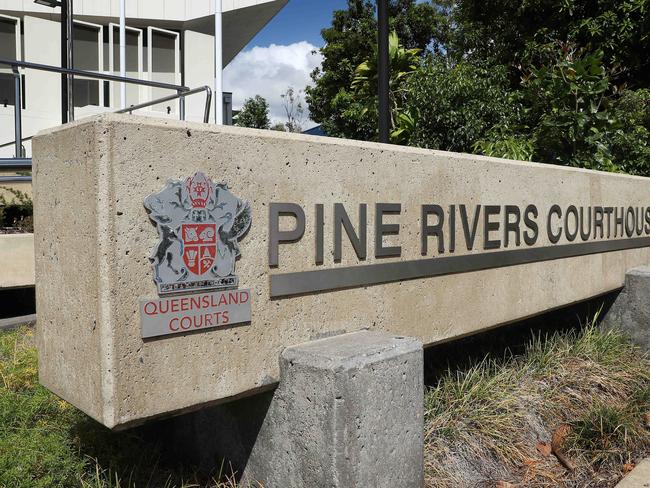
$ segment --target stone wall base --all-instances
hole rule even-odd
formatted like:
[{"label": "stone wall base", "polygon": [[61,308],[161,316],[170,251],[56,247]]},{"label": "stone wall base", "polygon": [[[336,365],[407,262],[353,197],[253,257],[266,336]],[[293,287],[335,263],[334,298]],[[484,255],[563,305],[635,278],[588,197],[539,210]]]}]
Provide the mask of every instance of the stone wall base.
[{"label": "stone wall base", "polygon": [[650,266],[644,266],[631,269],[626,273],[625,286],[603,318],[602,325],[608,328],[619,328],[631,337],[633,341],[645,351],[650,352]]},{"label": "stone wall base", "polygon": [[423,483],[423,345],[415,339],[393,336],[380,332],[361,331],[305,343],[285,349],[280,358],[280,384],[276,390],[174,419],[172,429],[179,447],[205,467],[221,458],[230,460],[245,482],[261,482],[265,488],[306,487],[421,487]]}]

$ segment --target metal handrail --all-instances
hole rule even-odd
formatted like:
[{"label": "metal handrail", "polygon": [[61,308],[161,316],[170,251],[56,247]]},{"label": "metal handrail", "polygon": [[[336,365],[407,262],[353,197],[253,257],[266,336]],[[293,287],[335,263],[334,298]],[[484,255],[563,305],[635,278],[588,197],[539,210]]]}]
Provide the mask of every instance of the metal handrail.
[{"label": "metal handrail", "polygon": [[8,176],[0,176],[0,183],[26,182],[31,182],[32,180],[32,176],[15,176],[12,175]]},{"label": "metal handrail", "polygon": [[[15,145],[15,141],[11,141],[6,143],[0,144],[0,148],[6,147],[8,146]],[[30,136],[28,137],[22,138],[22,142],[28,141],[32,139],[33,137],[34,136]]]},{"label": "metal handrail", "polygon": [[114,113],[128,113],[130,114],[134,111],[168,101],[186,97],[187,96],[205,91],[206,93],[206,100],[204,112],[204,123],[208,123],[212,97],[212,90],[209,86],[206,85],[180,93],[170,95],[136,105],[132,105],[129,107],[115,111]]},{"label": "metal handrail", "polygon": [[0,161],[0,168],[9,169],[31,168],[32,164],[32,158],[2,158]]},{"label": "metal handrail", "polygon": [[0,65],[8,65],[14,67],[46,71],[64,74],[69,74],[91,78],[98,79],[136,84],[153,87],[181,91],[190,91],[188,87],[181,85],[177,85],[147,80],[125,77],[103,73],[69,68],[63,68],[49,65],[13,60],[0,59]]},{"label": "metal handrail", "polygon": [[[54,66],[15,60],[0,59],[0,65],[6,65],[11,66],[15,79],[14,115],[15,121],[15,138],[13,142],[0,145],[1,148],[12,144],[16,146],[16,158],[0,158],[0,168],[31,168],[31,158],[22,158],[22,141],[31,140],[32,136],[22,139],[22,118],[21,114],[22,98],[22,93],[19,68],[32,69],[57,73],[75,75],[95,79],[128,83],[163,89],[175,90],[177,93],[115,111],[115,113],[131,113],[136,110],[172,100],[179,99],[179,116],[181,120],[185,120],[185,98],[190,95],[206,91],[206,102],[204,112],[204,122],[208,123],[213,90],[208,85],[192,89],[184,86],[101,73],[70,68],[63,68]],[[0,182],[15,181],[31,181],[31,176],[1,176]]]}]

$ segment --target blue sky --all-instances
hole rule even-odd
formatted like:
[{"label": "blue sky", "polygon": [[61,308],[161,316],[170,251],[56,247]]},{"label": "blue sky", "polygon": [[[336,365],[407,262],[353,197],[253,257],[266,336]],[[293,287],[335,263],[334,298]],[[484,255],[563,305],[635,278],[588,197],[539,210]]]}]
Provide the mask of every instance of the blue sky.
[{"label": "blue sky", "polygon": [[271,44],[290,44],[295,42],[306,41],[318,47],[322,46],[323,41],[320,35],[321,29],[330,25],[333,10],[346,8],[347,0],[289,0],[289,2],[249,44],[246,49],[256,46],[267,46]]},{"label": "blue sky", "polygon": [[[289,87],[302,92],[312,81],[310,75],[313,70],[321,64],[322,58],[318,50],[324,44],[320,34],[322,29],[331,25],[333,10],[347,8],[347,0],[289,0],[287,5],[261,30],[224,70],[224,90],[233,93],[233,107],[239,110],[246,99],[259,95],[263,96],[269,103],[272,122],[282,122],[286,121],[281,95]],[[302,125],[305,130],[316,124],[309,119],[309,115],[306,110]]]}]

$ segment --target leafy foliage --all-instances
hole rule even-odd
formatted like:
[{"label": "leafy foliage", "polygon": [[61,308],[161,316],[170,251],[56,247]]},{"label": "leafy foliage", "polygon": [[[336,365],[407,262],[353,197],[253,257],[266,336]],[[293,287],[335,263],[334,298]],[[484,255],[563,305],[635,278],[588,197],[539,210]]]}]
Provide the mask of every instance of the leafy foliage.
[{"label": "leafy foliage", "polygon": [[504,69],[496,69],[464,61],[456,64],[451,64],[438,57],[429,57],[423,65],[409,80],[409,92],[408,107],[411,113],[415,114],[415,128],[408,141],[409,145],[435,149],[470,152],[474,143],[496,125],[507,128],[518,123],[522,109],[518,95],[508,90],[506,73]]},{"label": "leafy foliage", "polygon": [[[402,44],[394,51],[413,56],[405,66],[400,59],[392,61],[391,76],[392,142],[453,151],[476,152],[489,155],[650,176],[650,130],[649,119],[650,54],[650,0],[535,0],[524,2],[509,0],[472,0],[420,2],[391,1],[391,27]],[[376,67],[376,24],[372,2],[349,0],[347,9],[335,12],[331,28],[324,29],[323,65],[312,74],[315,85],[308,89],[307,98],[312,116],[329,135],[368,140],[377,138]]]},{"label": "leafy foliage", "polygon": [[25,193],[19,190],[7,187],[0,187],[0,190],[12,195],[12,199],[7,199],[5,195],[0,192],[0,228],[17,228],[25,232],[33,232],[33,203],[31,198]]},{"label": "leafy foliage", "polygon": [[242,108],[236,117],[235,124],[239,126],[252,128],[267,129],[270,127],[269,112],[269,105],[266,99],[259,95],[254,96],[256,97],[246,99]]},{"label": "leafy foliage", "polygon": [[[412,117],[404,112],[408,91],[405,87],[407,80],[417,69],[420,61],[418,54],[420,50],[416,48],[406,49],[400,45],[397,34],[394,30],[389,36],[389,58],[391,68],[389,82],[389,103],[391,118],[391,128],[396,129],[392,132],[393,140],[400,140],[407,132],[406,126],[412,121]],[[378,100],[376,89],[378,82],[378,67],[377,62],[378,56],[375,48],[372,56],[357,67],[355,71],[355,76],[351,84],[356,100],[363,103],[364,116],[366,112],[375,121],[378,116]]]},{"label": "leafy foliage", "polygon": [[535,145],[535,157],[541,161],[613,171],[617,170],[607,143],[607,136],[617,128],[617,122],[610,114],[611,98],[610,79],[603,65],[603,51],[590,53],[577,49],[573,44],[559,43],[550,43],[535,48],[535,56],[543,58],[538,66],[532,65],[524,75],[522,83],[525,103],[530,109],[529,118]]},{"label": "leafy foliage", "polygon": [[[357,66],[372,57],[376,44],[377,28],[374,1],[366,0],[348,0],[348,8],[333,12],[332,26],[321,31],[325,44],[320,50],[324,59],[321,66],[313,71],[311,75],[314,85],[306,89],[306,100],[309,106],[311,118],[322,125],[326,133],[332,136],[366,140],[372,139],[376,132],[376,121],[365,108],[365,103],[358,101],[351,87]],[[390,0],[389,5],[390,27],[397,35],[406,49],[418,49],[422,52],[441,52],[449,29],[447,16],[431,3],[418,3],[414,0]]]}]

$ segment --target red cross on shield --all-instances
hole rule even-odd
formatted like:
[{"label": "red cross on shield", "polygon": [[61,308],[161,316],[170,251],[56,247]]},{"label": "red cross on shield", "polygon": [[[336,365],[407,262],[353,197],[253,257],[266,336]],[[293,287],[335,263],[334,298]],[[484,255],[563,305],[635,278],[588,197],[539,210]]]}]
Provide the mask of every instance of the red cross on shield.
[{"label": "red cross on shield", "polygon": [[202,275],[206,272],[213,266],[216,256],[217,245],[216,242],[216,224],[181,224],[181,232],[183,244],[183,259],[186,265],[191,272],[196,275]]}]

